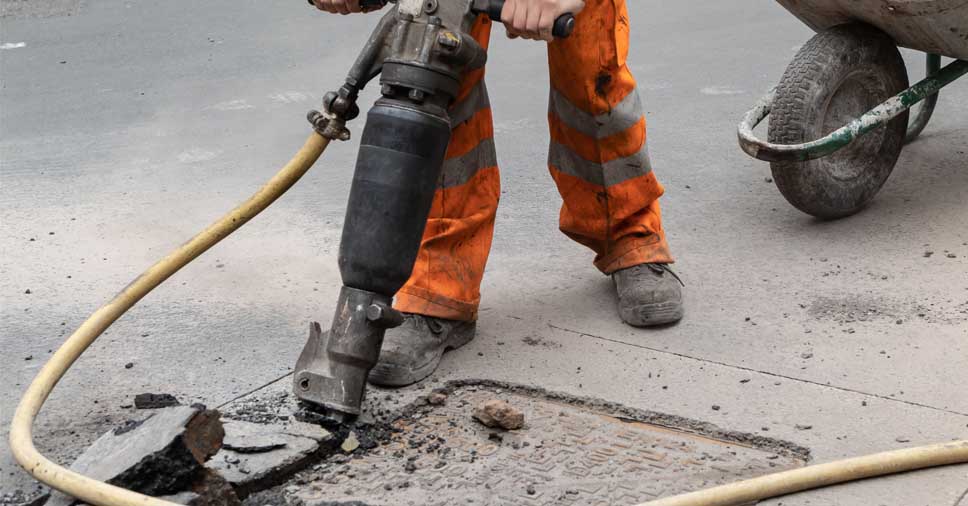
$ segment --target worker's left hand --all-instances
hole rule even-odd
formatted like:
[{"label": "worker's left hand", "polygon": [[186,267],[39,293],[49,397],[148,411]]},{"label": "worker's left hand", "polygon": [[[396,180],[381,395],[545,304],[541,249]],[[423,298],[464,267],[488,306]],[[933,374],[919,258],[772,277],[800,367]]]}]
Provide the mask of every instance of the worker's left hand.
[{"label": "worker's left hand", "polygon": [[507,30],[508,36],[512,38],[521,37],[527,39],[553,41],[552,30],[556,19],[563,14],[568,13],[576,14],[583,9],[585,4],[584,0],[506,0],[502,12],[502,20]]}]

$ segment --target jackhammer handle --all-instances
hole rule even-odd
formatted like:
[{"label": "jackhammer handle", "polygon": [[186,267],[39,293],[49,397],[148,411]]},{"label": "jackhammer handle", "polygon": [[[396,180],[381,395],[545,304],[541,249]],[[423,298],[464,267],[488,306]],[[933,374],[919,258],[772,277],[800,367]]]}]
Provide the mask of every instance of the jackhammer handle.
[{"label": "jackhammer handle", "polygon": [[360,4],[361,8],[365,11],[382,9],[388,2],[388,0],[360,0]]},{"label": "jackhammer handle", "polygon": [[[486,14],[491,20],[502,21],[501,16],[505,2],[505,0],[478,0],[474,2],[475,11]],[[552,35],[556,38],[566,38],[571,35],[575,27],[575,16],[571,13],[566,13],[561,15],[555,20],[552,31]]]}]

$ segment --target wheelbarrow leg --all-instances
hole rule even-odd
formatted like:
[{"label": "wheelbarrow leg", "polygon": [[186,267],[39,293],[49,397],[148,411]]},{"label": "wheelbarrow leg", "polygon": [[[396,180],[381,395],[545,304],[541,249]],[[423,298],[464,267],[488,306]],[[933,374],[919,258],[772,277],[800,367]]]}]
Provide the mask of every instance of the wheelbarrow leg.
[{"label": "wheelbarrow leg", "polygon": [[[905,142],[910,143],[917,139],[929,122],[932,116],[938,101],[939,92],[929,96],[923,101],[909,125],[906,136]],[[941,56],[936,54],[927,54],[927,77],[931,77],[937,74],[941,68]]]}]

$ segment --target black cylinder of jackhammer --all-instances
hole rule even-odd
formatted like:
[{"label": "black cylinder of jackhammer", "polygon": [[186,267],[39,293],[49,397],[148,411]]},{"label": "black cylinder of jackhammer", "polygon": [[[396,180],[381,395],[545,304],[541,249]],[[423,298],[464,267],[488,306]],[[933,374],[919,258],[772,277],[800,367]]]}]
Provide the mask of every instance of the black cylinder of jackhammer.
[{"label": "black cylinder of jackhammer", "polygon": [[412,272],[439,178],[450,135],[449,120],[443,111],[437,114],[418,109],[412,104],[382,97],[369,112],[363,133],[344,224],[338,259],[344,286],[392,296],[405,284]]}]

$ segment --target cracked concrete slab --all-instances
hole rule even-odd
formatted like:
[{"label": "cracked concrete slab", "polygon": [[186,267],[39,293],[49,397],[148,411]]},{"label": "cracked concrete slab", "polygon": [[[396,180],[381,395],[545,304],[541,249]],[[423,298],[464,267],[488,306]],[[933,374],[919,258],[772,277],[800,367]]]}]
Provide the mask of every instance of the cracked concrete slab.
[{"label": "cracked concrete slab", "polygon": [[297,421],[269,424],[228,419],[224,421],[226,443],[207,465],[222,476],[244,497],[256,490],[261,490],[284,481],[293,473],[313,462],[323,445],[331,441],[332,435],[321,427]]}]

